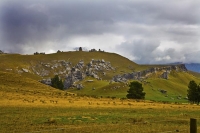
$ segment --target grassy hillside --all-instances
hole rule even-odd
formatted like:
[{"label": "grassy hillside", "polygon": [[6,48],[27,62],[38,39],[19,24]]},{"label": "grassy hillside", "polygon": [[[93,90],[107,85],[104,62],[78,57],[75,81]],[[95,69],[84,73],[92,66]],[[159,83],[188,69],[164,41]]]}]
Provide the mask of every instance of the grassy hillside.
[{"label": "grassy hillside", "polygon": [[[146,93],[146,99],[149,100],[163,101],[180,102],[186,102],[188,101],[184,98],[187,96],[187,92],[188,86],[189,81],[194,80],[198,83],[200,83],[200,79],[196,77],[187,72],[178,72],[172,71],[170,75],[168,80],[159,78],[150,78],[140,83],[142,83],[143,84],[144,90]],[[116,97],[125,98],[127,93],[127,91],[129,88],[127,84],[123,83],[118,83],[116,82],[111,84],[107,81],[98,81],[94,80],[93,82],[89,82],[85,80],[81,83],[85,86],[84,89],[79,90],[75,89],[70,89],[67,91],[71,92],[76,93],[80,95],[94,95],[106,97]],[[162,94],[159,90],[166,90],[167,92],[166,94]]]},{"label": "grassy hillside", "polygon": [[[47,62],[51,62],[55,60],[63,60],[71,62],[73,66],[77,64],[82,59],[86,65],[93,59],[97,60],[99,59],[103,59],[110,62],[115,69],[114,71],[107,71],[106,77],[105,75],[102,80],[97,80],[90,77],[85,78],[83,81],[79,82],[83,84],[84,88],[80,90],[74,89],[70,89],[66,91],[76,93],[80,95],[84,95],[108,97],[114,97],[125,98],[127,93],[128,88],[128,84],[124,83],[110,83],[109,79],[111,79],[114,75],[128,73],[130,72],[144,70],[148,68],[155,67],[161,67],[161,65],[139,65],[133,62],[126,58],[114,53],[100,52],[84,52],[76,51],[74,52],[63,52],[51,54],[42,55],[30,55],[8,54],[1,54],[0,57],[0,83],[1,91],[5,90],[8,92],[12,90],[12,93],[16,91],[21,93],[22,95],[24,91],[30,92],[32,96],[32,94],[36,94],[49,92],[49,90],[58,91],[48,86],[42,84],[37,81],[44,78],[36,74],[31,70],[31,66]],[[159,76],[155,74],[150,75],[148,79],[146,79],[142,82],[144,89],[146,93],[146,99],[150,100],[165,101],[177,101],[186,102],[185,98],[187,93],[187,88],[189,81],[194,80],[198,83],[200,83],[199,77],[200,77],[198,73],[190,72],[178,72],[172,71],[169,76],[169,80],[159,78]],[[23,70],[21,69],[24,68],[31,71],[27,72],[19,73],[19,70]],[[166,90],[168,94],[162,94],[160,91],[161,89]],[[88,82],[88,80],[93,80],[92,82]],[[54,75],[51,73],[50,77]]]},{"label": "grassy hillside", "polygon": [[[29,55],[9,54],[4,54],[0,55],[0,63],[1,61],[0,67],[0,71],[7,71],[11,72],[18,73],[17,71],[22,69],[23,68],[27,68],[25,69],[31,70],[31,66],[32,66],[43,63],[51,62],[55,60],[63,60],[68,61],[72,63],[72,66],[74,66],[81,60],[83,60],[85,64],[87,64],[93,59],[97,60],[100,59],[111,62],[111,65],[115,67],[116,68],[114,73],[112,72],[108,72],[107,76],[104,78],[110,78],[117,74],[123,73],[126,72],[131,72],[134,70],[136,71],[141,69],[139,65],[133,62],[126,58],[114,53],[100,52],[87,52],[81,51],[83,52],[77,51],[73,51],[75,52],[63,52],[51,54],[42,55]],[[24,73],[22,74],[26,76],[35,79],[39,79],[42,78],[32,73]],[[142,69],[148,68],[148,66],[144,66]],[[50,75],[53,76],[53,74]]]},{"label": "grassy hillside", "polygon": [[[1,66],[0,68],[1,70],[5,70],[5,68],[14,68],[18,66],[24,66],[36,63],[37,62],[46,62],[54,60],[66,60],[72,62],[73,65],[77,64],[80,60],[84,60],[85,63],[89,63],[91,60],[92,59],[103,59],[111,62],[113,66],[115,66],[120,69],[123,69],[120,71],[127,70],[128,70],[132,68],[137,69],[135,70],[139,69],[138,65],[135,63],[126,58],[114,53],[100,52],[85,52],[75,51],[73,52],[63,52],[51,54],[42,55],[28,55],[10,54],[4,54],[0,55]],[[130,66],[130,68],[129,69],[123,68],[126,66]]]},{"label": "grassy hillside", "polygon": [[191,71],[189,71],[189,73],[196,77],[200,78],[200,73],[195,72]]},{"label": "grassy hillside", "polygon": [[[190,72],[183,72],[171,71],[167,80],[165,79],[159,78],[159,73],[152,74],[148,78],[141,81],[143,85],[147,100],[143,101],[124,99],[118,99],[126,96],[128,88],[128,83],[111,82],[105,79],[99,80],[87,76],[83,81],[78,81],[83,84],[84,88],[80,90],[74,89],[70,89],[66,91],[62,91],[40,83],[38,80],[44,78],[31,72],[25,73],[18,73],[23,68],[30,69],[28,68],[32,65],[43,62],[49,62],[53,60],[70,60],[74,65],[81,59],[88,63],[91,59],[103,59],[110,62],[114,67],[118,67],[115,72],[111,71],[110,76],[117,74],[134,71],[143,70],[152,66],[145,65],[141,66],[117,54],[96,52],[69,52],[65,53],[62,53],[46,55],[21,55],[15,54],[0,55],[0,115],[0,131],[4,133],[17,132],[39,132],[46,133],[53,132],[57,133],[64,132],[94,132],[100,133],[104,132],[113,133],[152,132],[189,132],[189,122],[190,118],[199,118],[200,106],[187,104],[166,104],[159,102],[153,102],[148,100],[179,102],[187,102],[184,98],[187,93],[187,86],[190,80],[195,80],[198,84],[200,81],[199,74]],[[161,89],[166,90],[168,94],[162,94],[159,90]],[[199,130],[200,123],[198,120],[197,125]],[[177,99],[178,96],[182,99]]]},{"label": "grassy hillside", "polygon": [[5,72],[1,72],[0,70],[0,98],[2,103],[8,99],[11,100],[8,102],[15,101],[16,105],[18,100],[19,101],[33,102],[37,100],[38,101],[45,98],[46,97],[55,96],[55,97],[65,93],[65,92],[58,90],[49,86],[43,84],[37,81],[17,74]]}]

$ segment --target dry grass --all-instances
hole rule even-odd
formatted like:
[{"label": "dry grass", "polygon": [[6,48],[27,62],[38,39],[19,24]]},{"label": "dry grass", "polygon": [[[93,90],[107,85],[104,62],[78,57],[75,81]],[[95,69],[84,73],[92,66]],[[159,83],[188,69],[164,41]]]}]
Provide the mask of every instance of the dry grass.
[{"label": "dry grass", "polygon": [[[170,104],[156,103],[149,101],[122,100],[118,99],[105,99],[107,98],[98,99],[87,97],[79,97],[64,93],[49,95],[43,95],[38,96],[29,94],[25,95],[16,93],[1,92],[0,93],[0,104],[1,108],[0,113],[0,130],[3,132],[30,132],[39,131],[47,133],[48,132],[92,132],[114,132],[127,132],[145,132],[152,133],[156,132],[173,131],[179,131],[184,130],[184,132],[188,132],[189,126],[189,120],[191,117],[200,118],[200,106],[185,104],[187,105],[175,104]],[[198,122],[198,126],[200,125]]]}]

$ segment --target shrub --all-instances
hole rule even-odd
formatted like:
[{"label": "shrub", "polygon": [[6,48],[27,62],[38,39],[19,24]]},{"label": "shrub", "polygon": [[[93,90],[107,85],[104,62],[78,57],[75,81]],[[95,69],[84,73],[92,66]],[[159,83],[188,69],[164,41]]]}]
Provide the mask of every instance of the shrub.
[{"label": "shrub", "polygon": [[64,89],[64,85],[61,79],[59,79],[58,75],[55,75],[54,78],[51,79],[51,83],[52,85],[51,86],[55,88],[63,90]]},{"label": "shrub", "polygon": [[128,91],[127,90],[128,94],[125,96],[129,99],[144,99],[145,98],[145,94],[147,93],[143,92],[143,89],[142,84],[136,81],[132,82],[131,82],[129,86],[130,87]]}]

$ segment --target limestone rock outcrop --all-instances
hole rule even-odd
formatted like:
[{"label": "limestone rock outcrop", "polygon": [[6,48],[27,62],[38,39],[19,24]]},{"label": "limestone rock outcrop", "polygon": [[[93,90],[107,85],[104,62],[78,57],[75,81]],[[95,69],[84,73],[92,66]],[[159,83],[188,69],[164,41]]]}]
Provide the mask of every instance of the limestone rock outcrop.
[{"label": "limestone rock outcrop", "polygon": [[136,72],[121,74],[123,75],[118,75],[114,76],[112,80],[116,82],[126,82],[126,81],[131,79],[134,80],[140,80],[148,77],[149,74],[152,74],[158,72],[163,72],[160,77],[164,79],[168,79],[168,75],[172,70],[179,71],[187,71],[187,69],[184,64],[180,64],[182,65],[174,65],[163,67],[158,67],[152,68],[145,70]]},{"label": "limestone rock outcrop", "polygon": [[[83,86],[79,84],[77,85],[76,83],[83,80],[86,76],[90,76],[96,79],[100,80],[109,73],[109,71],[115,72],[115,67],[113,67],[109,61],[105,61],[104,59],[90,59],[92,60],[88,62],[90,63],[86,63],[82,60],[80,60],[77,64],[73,65],[71,62],[63,60],[54,60],[50,62],[41,62],[35,65],[31,66],[32,72],[42,77],[47,77],[47,79],[41,82],[50,85],[50,81],[49,76],[53,74],[54,75],[58,75],[64,79],[64,88],[67,89],[71,87],[74,87],[78,89],[82,89],[84,87]],[[168,79],[168,75],[172,70],[175,71],[187,71],[187,70],[184,64],[180,64],[182,65],[174,65],[153,67],[145,70],[134,72],[115,75],[112,79],[109,80],[116,82],[127,82],[127,80],[142,80],[149,77],[151,75],[155,73],[161,73],[159,78]],[[24,70],[20,72],[31,72],[31,70],[25,69],[21,69]]]}]

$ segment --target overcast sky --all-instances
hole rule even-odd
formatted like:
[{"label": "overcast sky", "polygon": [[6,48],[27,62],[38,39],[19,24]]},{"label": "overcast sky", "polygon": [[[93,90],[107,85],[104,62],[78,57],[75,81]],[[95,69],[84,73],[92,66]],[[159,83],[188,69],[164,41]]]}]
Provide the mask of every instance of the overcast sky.
[{"label": "overcast sky", "polygon": [[200,63],[200,0],[0,0],[0,51],[25,54],[32,54],[37,51],[38,52],[52,53],[58,50],[65,51],[69,51],[74,50],[75,47],[83,47],[89,49],[87,50],[94,48],[104,50],[107,52],[114,52],[122,55],[140,64],[147,64],[179,62],[189,63],[193,62]]}]

